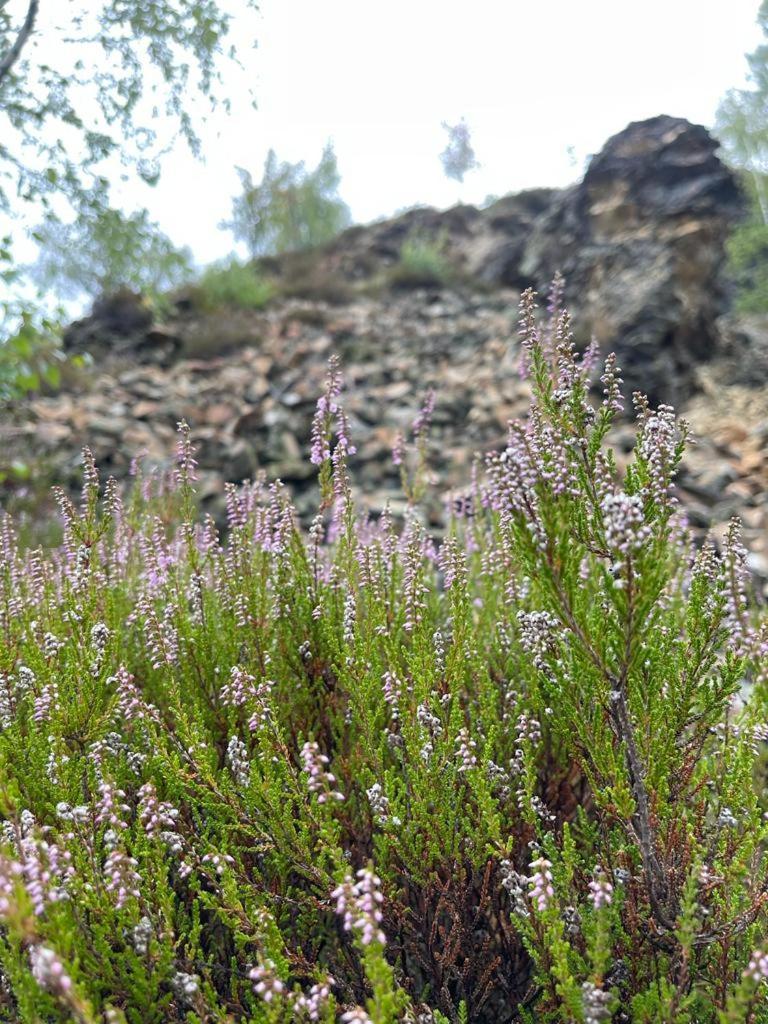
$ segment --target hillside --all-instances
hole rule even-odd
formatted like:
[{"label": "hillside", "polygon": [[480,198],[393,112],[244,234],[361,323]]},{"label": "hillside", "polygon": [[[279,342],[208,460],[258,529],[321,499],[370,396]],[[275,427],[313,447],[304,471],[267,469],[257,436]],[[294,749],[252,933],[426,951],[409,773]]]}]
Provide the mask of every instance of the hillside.
[{"label": "hillside", "polygon": [[[311,418],[330,354],[340,355],[348,388],[346,400],[356,447],[355,482],[370,510],[401,502],[399,471],[390,458],[397,432],[407,430],[429,388],[436,392],[431,460],[446,491],[467,481],[473,454],[503,444],[507,421],[524,410],[529,394],[519,371],[516,319],[520,290],[531,285],[544,292],[555,270],[566,275],[566,302],[573,314],[579,344],[594,336],[604,351],[616,350],[628,390],[641,389],[655,401],[671,402],[689,419],[699,440],[681,475],[681,493],[694,527],[722,524],[735,512],[743,516],[754,570],[768,582],[768,329],[758,320],[740,321],[730,316],[728,287],[722,271],[724,239],[740,212],[741,200],[732,177],[716,156],[715,144],[704,129],[677,119],[661,117],[625,128],[593,159],[583,181],[567,190],[539,190],[506,197],[485,208],[417,209],[385,222],[350,229],[323,250],[266,261],[262,267],[279,284],[279,296],[259,313],[228,309],[201,313],[191,292],[179,294],[170,320],[155,325],[140,302],[120,296],[68,330],[68,349],[92,353],[94,369],[57,395],[37,398],[5,413],[0,428],[5,458],[31,460],[41,486],[50,477],[77,485],[80,447],[88,443],[105,472],[124,478],[137,452],[160,467],[172,456],[177,421],[187,419],[199,448],[201,501],[216,515],[222,512],[221,481],[251,478],[261,470],[292,485],[301,512],[312,509],[314,483],[307,457]],[[440,254],[446,271],[432,275],[402,264],[402,245],[412,239]],[[620,455],[629,435],[614,438]]]}]

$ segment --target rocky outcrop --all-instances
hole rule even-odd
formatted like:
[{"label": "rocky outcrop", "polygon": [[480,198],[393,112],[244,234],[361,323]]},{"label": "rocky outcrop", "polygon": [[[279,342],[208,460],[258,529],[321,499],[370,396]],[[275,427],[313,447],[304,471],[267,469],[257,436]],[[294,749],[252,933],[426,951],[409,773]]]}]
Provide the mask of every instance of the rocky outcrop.
[{"label": "rocky outcrop", "polygon": [[[556,270],[566,275],[566,299],[584,345],[594,336],[605,350],[617,350],[628,390],[643,390],[653,400],[679,404],[693,392],[697,367],[716,355],[720,341],[717,321],[728,305],[721,273],[726,235],[740,214],[742,201],[733,176],[716,155],[717,144],[704,128],[673,117],[662,116],[632,124],[608,141],[591,162],[582,181],[566,190],[538,189],[507,196],[482,209],[461,205],[445,211],[417,207],[387,221],[350,228],[324,249],[263,260],[260,271],[276,279],[283,294],[345,306],[373,285],[385,290],[407,240],[417,239],[440,250],[452,282],[487,289],[545,289]],[[97,305],[92,316],[73,325],[64,337],[67,348],[95,353],[132,351],[139,362],[167,363],[185,351],[178,331],[190,333],[190,321],[162,329],[147,322],[147,309],[135,295],[122,293]],[[236,336],[228,348],[254,341],[244,324],[234,328],[228,316],[227,332]],[[398,275],[399,285],[424,286],[424,274]]]},{"label": "rocky outcrop", "polygon": [[[719,340],[715,321],[726,310],[727,301],[721,273],[725,238],[742,209],[742,199],[732,174],[716,156],[717,144],[704,128],[677,118],[662,116],[632,124],[608,141],[591,162],[582,182],[566,190],[539,189],[505,197],[482,210],[462,205],[446,211],[413,209],[389,221],[349,229],[317,257],[314,267],[350,283],[372,278],[396,264],[404,241],[415,237],[437,246],[458,277],[489,287],[545,289],[557,269],[566,276],[568,302],[585,344],[593,334],[603,347],[617,350],[629,390],[642,390],[654,400],[678,403],[692,394],[696,368],[715,354]],[[303,255],[270,262],[269,271],[290,276],[302,272]]]},{"label": "rocky outcrop", "polygon": [[63,347],[66,352],[81,355],[85,354],[97,360],[113,359],[122,355],[133,360],[168,365],[179,355],[182,345],[181,339],[162,325],[155,324],[151,305],[141,296],[126,288],[95,301],[90,315],[71,324],[63,333]]},{"label": "rocky outcrop", "polygon": [[726,307],[721,271],[726,237],[741,208],[741,199],[732,175],[716,156],[717,145],[705,129],[671,117],[660,117],[632,125],[608,141],[602,152],[593,159],[581,184],[561,194],[535,225],[527,243],[519,269],[522,276],[539,282],[556,266],[565,274],[579,319],[603,345],[616,350],[628,389],[645,391],[654,400],[678,404],[692,392],[696,368],[716,354],[719,338],[716,320]]}]

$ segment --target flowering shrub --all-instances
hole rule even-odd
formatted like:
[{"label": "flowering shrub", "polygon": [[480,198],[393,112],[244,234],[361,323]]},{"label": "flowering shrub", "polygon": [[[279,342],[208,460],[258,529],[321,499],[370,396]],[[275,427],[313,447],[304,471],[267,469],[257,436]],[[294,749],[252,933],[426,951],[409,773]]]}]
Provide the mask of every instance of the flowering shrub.
[{"label": "flowering shrub", "polygon": [[480,465],[439,542],[429,536],[419,513],[433,397],[396,454],[412,502],[400,528],[386,511],[376,523],[357,518],[347,462],[354,457],[337,365],[319,403],[310,444],[321,492],[318,514],[305,536],[282,486],[263,482],[227,488],[228,527],[223,538],[209,516],[196,520],[194,448],[182,423],[173,478],[137,469],[130,492],[102,483],[87,450],[80,505],[58,493],[65,537],[58,551],[20,550],[7,517],[0,527],[0,965],[0,1020],[31,1022],[301,1021],[686,1022],[767,1021],[765,743],[768,738],[768,633],[747,603],[746,557],[734,522],[722,550],[693,544],[672,489],[686,434],[670,409],[636,396],[637,442],[630,465],[620,474],[606,438],[621,403],[619,370],[610,358],[601,373],[602,403],[589,400],[594,351],[578,359],[557,302],[540,325],[530,292],[522,304],[522,344],[535,397],[528,422],[511,424],[507,447]]}]

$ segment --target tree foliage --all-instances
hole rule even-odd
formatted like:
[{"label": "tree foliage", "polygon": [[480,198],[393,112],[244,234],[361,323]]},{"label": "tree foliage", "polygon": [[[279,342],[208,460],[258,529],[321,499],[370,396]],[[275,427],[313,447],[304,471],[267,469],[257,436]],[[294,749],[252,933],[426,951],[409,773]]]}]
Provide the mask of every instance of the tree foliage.
[{"label": "tree foliage", "polygon": [[40,251],[39,259],[30,269],[31,276],[44,288],[55,287],[57,293],[66,298],[76,298],[84,293],[95,298],[124,286],[149,294],[156,294],[189,278],[192,272],[192,256],[190,250],[177,248],[150,218],[146,209],[130,214],[94,206],[81,212],[70,222],[51,221],[40,226],[37,235]]},{"label": "tree foliage", "polygon": [[[106,193],[105,161],[112,156],[151,184],[158,179],[160,154],[180,135],[197,154],[201,143],[195,126],[218,101],[223,62],[236,56],[230,41],[232,16],[220,0],[103,0],[93,5],[80,0],[45,5],[44,19],[37,0],[19,3],[0,2],[0,211],[15,212],[23,201],[38,201],[50,210],[57,195],[75,205]],[[193,95],[204,98],[206,111],[195,110]],[[247,7],[256,8],[255,0],[245,0]]]},{"label": "tree foliage", "polygon": [[734,166],[747,172],[752,178],[757,203],[763,223],[768,225],[768,0],[762,0],[757,20],[763,32],[764,40],[748,57],[750,88],[730,90],[721,103],[717,113],[716,132],[728,158]]},{"label": "tree foliage", "polygon": [[463,182],[465,175],[479,166],[471,140],[470,130],[463,117],[455,126],[443,121],[442,127],[448,134],[448,142],[440,157],[446,176],[461,183]]},{"label": "tree foliage", "polygon": [[239,169],[243,192],[232,201],[232,220],[224,224],[238,240],[245,243],[252,257],[306,249],[325,243],[350,224],[350,211],[338,194],[340,179],[333,147],[330,141],[325,147],[320,161],[314,170],[308,172],[303,161],[295,164],[279,161],[273,149],[268,152],[261,181],[256,185],[247,169]]},{"label": "tree foliage", "polygon": [[749,88],[729,90],[717,112],[716,133],[728,160],[739,172],[750,207],[749,218],[735,228],[728,242],[728,267],[737,289],[736,306],[743,313],[768,313],[768,0],[762,0],[757,20],[763,34],[763,42],[747,57]]}]

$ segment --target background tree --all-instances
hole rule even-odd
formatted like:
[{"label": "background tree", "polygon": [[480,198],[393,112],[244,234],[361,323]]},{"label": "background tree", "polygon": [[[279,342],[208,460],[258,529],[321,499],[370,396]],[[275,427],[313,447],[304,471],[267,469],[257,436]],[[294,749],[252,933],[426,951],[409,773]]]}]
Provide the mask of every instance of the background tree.
[{"label": "background tree", "polygon": [[768,225],[768,0],[762,0],[757,19],[765,39],[748,57],[750,88],[730,90],[723,100],[717,112],[716,132],[728,159],[734,166],[750,176],[757,205],[763,224]]},{"label": "background tree", "polygon": [[442,127],[448,134],[448,142],[440,157],[445,173],[447,177],[462,183],[466,174],[479,166],[471,141],[470,130],[463,117],[457,124],[453,125],[443,121]]},{"label": "background tree", "polygon": [[[109,249],[85,254],[63,244],[102,230],[132,233],[147,245],[152,226],[145,219],[120,218],[109,211],[110,176],[136,174],[150,184],[158,180],[161,156],[181,137],[196,155],[200,154],[199,126],[219,102],[228,109],[229,99],[221,96],[222,70],[238,56],[231,39],[234,9],[241,16],[258,7],[255,0],[155,0],[59,0],[41,6],[39,0],[0,0],[0,287],[0,396],[27,391],[35,377],[16,356],[19,337],[23,348],[39,348],[37,337],[46,337],[45,352],[55,350],[55,329],[20,288],[22,275],[14,255],[14,240],[24,211],[42,207],[47,226],[41,234],[50,248],[59,245],[67,261],[63,274],[93,282],[97,264]],[[157,257],[165,245],[156,238],[152,251]],[[240,32],[239,44],[249,46],[247,29]],[[93,220],[95,207],[101,206],[102,220]],[[170,251],[166,245],[163,257],[169,267]],[[138,252],[130,260],[140,267]]]},{"label": "background tree", "polygon": [[729,90],[717,111],[716,134],[723,147],[725,157],[741,177],[750,208],[750,216],[733,231],[728,243],[729,269],[737,290],[736,305],[741,312],[756,313],[768,312],[768,0],[762,0],[757,19],[765,40],[751,53],[747,55],[749,88]]},{"label": "background tree", "polygon": [[232,219],[222,225],[231,231],[237,240],[244,242],[253,258],[283,252],[307,249],[327,242],[351,223],[349,208],[338,195],[340,177],[332,144],[328,143],[316,168],[307,172],[304,163],[280,162],[272,149],[268,153],[261,181],[256,185],[247,169],[239,169],[242,186],[242,193],[233,199]]},{"label": "background tree", "polygon": [[31,277],[44,289],[53,287],[62,298],[77,298],[84,294],[94,299],[124,286],[149,294],[158,293],[189,278],[194,268],[190,249],[176,247],[144,209],[130,214],[96,205],[83,211],[71,222],[49,221],[40,226],[36,234],[40,250],[39,259],[29,269]]},{"label": "background tree", "polygon": [[[158,179],[161,154],[181,135],[195,154],[201,151],[196,126],[217,103],[223,63],[237,56],[229,38],[233,18],[220,0],[101,0],[95,4],[80,0],[45,5],[45,21],[39,17],[39,0],[4,0],[0,5],[0,212],[17,213],[24,202],[39,201],[49,213],[62,213],[57,196],[76,206],[108,195],[106,160],[114,156],[151,184]],[[256,8],[256,0],[244,0],[240,7]],[[202,110],[194,97],[205,100]]]}]

